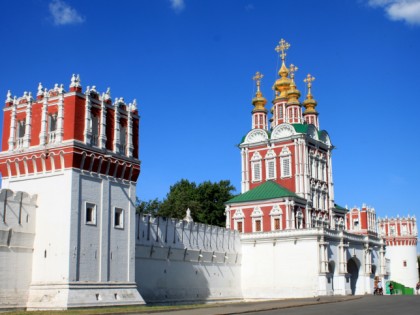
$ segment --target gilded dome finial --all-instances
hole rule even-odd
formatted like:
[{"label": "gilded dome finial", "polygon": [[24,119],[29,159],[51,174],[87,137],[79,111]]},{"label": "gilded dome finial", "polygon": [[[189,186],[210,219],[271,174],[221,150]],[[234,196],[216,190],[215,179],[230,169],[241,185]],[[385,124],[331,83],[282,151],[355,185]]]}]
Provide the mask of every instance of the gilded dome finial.
[{"label": "gilded dome finial", "polygon": [[280,92],[280,98],[286,98],[287,96],[287,90],[289,89],[290,83],[290,79],[288,78],[289,72],[285,64],[286,50],[290,49],[290,44],[288,43],[283,39],[279,40],[279,44],[275,47],[275,51],[280,55],[282,62],[281,68],[280,69],[278,73],[281,78],[277,79],[275,83],[275,89]]},{"label": "gilded dome finial", "polygon": [[298,100],[301,95],[299,90],[296,87],[296,85],[294,79],[295,73],[298,69],[298,67],[292,64],[289,66],[290,76],[291,83],[290,84],[290,88],[287,94],[289,99],[288,104],[291,105],[293,104],[300,105],[299,101]]},{"label": "gilded dome finial", "polygon": [[306,98],[303,104],[305,108],[305,112],[304,114],[314,113],[317,114],[315,108],[317,104],[317,103],[314,99],[311,93],[312,83],[315,79],[315,77],[314,77],[309,74],[308,74],[306,78],[303,81],[307,84],[307,88],[308,90]]},{"label": "gilded dome finial", "polygon": [[260,89],[261,81],[264,76],[264,75],[257,71],[255,75],[254,75],[252,79],[256,82],[257,89],[256,94],[252,101],[252,104],[255,106],[254,111],[261,110],[266,111],[265,107],[264,107],[267,102],[268,101],[264,98]]}]

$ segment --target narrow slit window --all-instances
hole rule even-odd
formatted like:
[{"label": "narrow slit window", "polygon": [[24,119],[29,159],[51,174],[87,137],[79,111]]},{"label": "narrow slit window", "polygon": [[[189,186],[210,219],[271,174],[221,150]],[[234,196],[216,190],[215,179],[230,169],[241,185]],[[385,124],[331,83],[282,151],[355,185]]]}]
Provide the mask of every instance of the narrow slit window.
[{"label": "narrow slit window", "polygon": [[96,205],[91,203],[86,203],[85,212],[85,216],[86,224],[91,225],[96,225]]},{"label": "narrow slit window", "polygon": [[114,227],[122,229],[124,226],[124,213],[123,209],[119,208],[115,208],[114,215]]}]

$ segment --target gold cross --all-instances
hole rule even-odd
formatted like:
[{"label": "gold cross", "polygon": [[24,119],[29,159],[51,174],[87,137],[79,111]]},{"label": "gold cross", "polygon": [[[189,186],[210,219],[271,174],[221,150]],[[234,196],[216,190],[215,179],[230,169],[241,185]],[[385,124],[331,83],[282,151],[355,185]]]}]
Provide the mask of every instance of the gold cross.
[{"label": "gold cross", "polygon": [[279,42],[279,45],[275,47],[276,52],[280,53],[281,50],[280,58],[281,56],[281,58],[283,62],[286,56],[286,55],[285,51],[289,49],[290,48],[290,44],[288,43],[283,39],[282,38]]},{"label": "gold cross", "polygon": [[289,67],[290,76],[293,81],[294,78],[294,74],[298,69],[298,67],[292,64]]},{"label": "gold cross", "polygon": [[252,78],[255,82],[256,80],[257,90],[258,92],[260,89],[260,84],[261,80],[264,76],[264,75],[257,71],[253,78]]},{"label": "gold cross", "polygon": [[305,83],[307,83],[307,86],[309,90],[310,90],[310,89],[312,85],[312,83],[315,79],[315,77],[314,77],[309,74],[308,74],[306,78],[304,80]]}]

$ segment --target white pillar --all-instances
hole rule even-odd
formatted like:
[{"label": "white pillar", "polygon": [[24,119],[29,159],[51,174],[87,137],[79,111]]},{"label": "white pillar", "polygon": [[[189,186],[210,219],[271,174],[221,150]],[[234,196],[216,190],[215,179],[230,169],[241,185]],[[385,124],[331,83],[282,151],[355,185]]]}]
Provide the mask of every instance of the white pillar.
[{"label": "white pillar", "polygon": [[105,94],[102,94],[101,105],[101,120],[99,140],[99,147],[103,149],[107,148],[106,147],[106,143],[107,139],[106,134],[106,111]]},{"label": "white pillar", "polygon": [[132,108],[131,103],[127,108],[127,128],[128,126],[127,135],[127,139],[128,157],[132,157],[134,148],[132,138],[133,138],[132,125]]},{"label": "white pillar", "polygon": [[46,89],[43,95],[43,103],[41,121],[41,129],[39,137],[40,139],[40,145],[43,146],[47,144],[47,118],[48,98],[48,93]]},{"label": "white pillar", "polygon": [[63,85],[61,85],[59,91],[58,113],[57,118],[57,125],[56,138],[56,142],[60,143],[63,141],[64,127],[63,129],[64,121],[64,90]]},{"label": "white pillar", "polygon": [[9,151],[11,151],[14,149],[16,138],[16,114],[17,102],[16,97],[13,101],[12,110],[11,120],[10,127],[10,134],[8,142],[9,147]]},{"label": "white pillar", "polygon": [[33,100],[30,92],[29,95],[25,98],[27,99],[26,116],[25,128],[24,145],[25,148],[29,148],[31,139],[31,132],[32,112],[32,104]]},{"label": "white pillar", "polygon": [[116,153],[120,153],[120,120],[119,107],[120,101],[116,99],[115,103],[114,104],[114,118],[115,116],[114,123],[114,152]]},{"label": "white pillar", "polygon": [[90,90],[88,86],[85,95],[86,95],[85,106],[85,117],[84,136],[84,142],[89,145],[91,144],[91,138],[92,134],[91,129],[91,109]]}]

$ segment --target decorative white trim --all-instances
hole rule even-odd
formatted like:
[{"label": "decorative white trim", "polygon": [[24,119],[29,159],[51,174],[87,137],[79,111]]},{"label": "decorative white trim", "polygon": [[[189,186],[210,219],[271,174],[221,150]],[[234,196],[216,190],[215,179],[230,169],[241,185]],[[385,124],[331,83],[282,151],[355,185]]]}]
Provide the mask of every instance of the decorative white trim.
[{"label": "decorative white trim", "polygon": [[250,131],[245,138],[243,144],[248,144],[262,142],[266,142],[268,139],[268,135],[266,131],[262,129],[254,129]]},{"label": "decorative white trim", "polygon": [[280,158],[281,178],[288,178],[292,177],[291,157],[291,152],[288,147],[284,147],[281,152],[280,154]]},{"label": "decorative white trim", "polygon": [[278,219],[279,219],[279,229],[277,230],[282,230],[283,225],[282,222],[282,216],[283,214],[282,210],[280,206],[276,204],[273,207],[269,214],[271,218],[271,230],[274,231],[278,229],[275,229],[275,220]]},{"label": "decorative white trim", "polygon": [[283,123],[275,127],[271,135],[271,140],[278,139],[289,137],[296,134],[296,133],[293,126],[287,123]]},{"label": "decorative white trim", "polygon": [[[251,215],[252,221],[252,231],[255,232],[262,232],[263,230],[263,213],[260,207],[256,206],[258,207],[254,207],[254,209]],[[260,230],[257,230],[257,221],[260,221]]]}]

